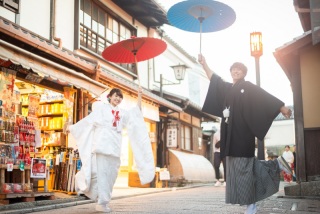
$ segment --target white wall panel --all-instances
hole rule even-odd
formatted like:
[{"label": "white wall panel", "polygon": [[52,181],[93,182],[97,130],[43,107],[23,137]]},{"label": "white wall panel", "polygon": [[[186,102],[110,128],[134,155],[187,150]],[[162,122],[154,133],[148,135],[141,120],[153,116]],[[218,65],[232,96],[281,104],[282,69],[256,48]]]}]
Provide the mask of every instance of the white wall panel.
[{"label": "white wall panel", "polygon": [[47,39],[51,38],[50,37],[50,0],[30,0],[26,1],[22,0],[24,1],[20,1],[21,6],[20,13],[20,25],[25,28]]}]

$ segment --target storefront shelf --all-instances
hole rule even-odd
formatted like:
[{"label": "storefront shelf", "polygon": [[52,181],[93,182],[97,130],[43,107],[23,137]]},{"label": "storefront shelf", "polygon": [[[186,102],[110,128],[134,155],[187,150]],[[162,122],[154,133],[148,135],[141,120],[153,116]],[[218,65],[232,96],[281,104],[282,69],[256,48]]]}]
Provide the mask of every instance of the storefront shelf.
[{"label": "storefront shelf", "polygon": [[42,117],[53,116],[63,116],[63,113],[53,113],[51,114],[39,114],[38,117]]},{"label": "storefront shelf", "polygon": [[0,199],[11,198],[27,197],[31,197],[46,196],[51,196],[55,194],[52,192],[32,192],[30,193],[10,193],[4,194],[6,193],[0,193]]},{"label": "storefront shelf", "polygon": [[[0,164],[0,169],[7,169],[7,164]],[[20,169],[19,166],[20,165],[13,165],[13,169]],[[24,168],[26,170],[30,170],[30,166],[29,165],[25,165]]]},{"label": "storefront shelf", "polygon": [[52,131],[61,132],[64,130],[62,129],[43,129],[41,128],[42,133],[43,132],[48,131]]},{"label": "storefront shelf", "polygon": [[63,103],[63,100],[55,100],[57,101],[53,101],[41,102],[39,103],[40,105],[47,104],[62,103]]}]

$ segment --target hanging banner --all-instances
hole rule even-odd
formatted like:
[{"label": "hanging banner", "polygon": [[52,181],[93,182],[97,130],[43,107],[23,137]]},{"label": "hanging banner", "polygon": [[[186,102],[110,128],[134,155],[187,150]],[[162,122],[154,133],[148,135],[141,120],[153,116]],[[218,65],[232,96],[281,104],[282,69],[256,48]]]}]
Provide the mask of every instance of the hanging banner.
[{"label": "hanging banner", "polygon": [[1,69],[0,76],[0,100],[2,100],[2,104],[3,108],[7,111],[14,111],[15,107],[13,100],[14,83],[15,81],[16,75],[16,71],[2,67]]},{"label": "hanging banner", "polygon": [[39,108],[40,98],[40,96],[29,94],[28,97],[29,102],[28,105],[28,116],[31,117],[37,117],[37,113]]}]

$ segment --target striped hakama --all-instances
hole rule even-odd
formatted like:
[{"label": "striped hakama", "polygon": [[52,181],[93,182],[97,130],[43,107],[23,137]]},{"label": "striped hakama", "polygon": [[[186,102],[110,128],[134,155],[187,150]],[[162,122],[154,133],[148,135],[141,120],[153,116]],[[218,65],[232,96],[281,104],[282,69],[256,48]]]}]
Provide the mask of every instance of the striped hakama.
[{"label": "striped hakama", "polygon": [[226,171],[226,203],[245,205],[248,205],[264,199],[274,194],[279,191],[280,175],[280,171],[277,160],[261,161],[254,157],[250,158],[242,157],[233,157],[227,156],[226,159],[227,170]]}]

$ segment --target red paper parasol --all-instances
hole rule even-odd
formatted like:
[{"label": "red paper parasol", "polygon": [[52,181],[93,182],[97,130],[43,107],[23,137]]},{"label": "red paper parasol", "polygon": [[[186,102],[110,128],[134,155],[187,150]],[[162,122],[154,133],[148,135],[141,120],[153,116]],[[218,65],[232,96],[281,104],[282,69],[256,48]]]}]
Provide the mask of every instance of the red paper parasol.
[{"label": "red paper parasol", "polygon": [[132,38],[118,42],[106,48],[102,53],[103,58],[109,61],[117,63],[133,63],[142,61],[150,59],[155,57],[165,51],[167,44],[163,41],[159,39],[147,37],[132,37]]},{"label": "red paper parasol", "polygon": [[[102,53],[102,57],[107,60],[112,62],[119,63],[136,63],[137,75],[138,71],[137,62],[147,60],[153,58],[157,56],[166,50],[167,44],[163,41],[159,39],[148,37],[131,37],[130,39],[124,40],[114,44],[106,48]],[[138,79],[139,81],[139,74]],[[140,80],[139,83],[140,86]]]}]

